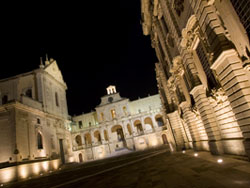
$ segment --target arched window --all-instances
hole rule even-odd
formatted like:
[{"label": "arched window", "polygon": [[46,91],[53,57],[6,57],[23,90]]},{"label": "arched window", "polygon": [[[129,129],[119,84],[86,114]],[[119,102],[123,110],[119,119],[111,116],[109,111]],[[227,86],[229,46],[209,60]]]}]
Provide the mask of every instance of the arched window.
[{"label": "arched window", "polygon": [[56,91],[55,96],[56,106],[59,107],[59,106],[58,93]]},{"label": "arched window", "polygon": [[8,101],[8,96],[6,95],[5,94],[2,98],[2,104],[6,104]]},{"label": "arched window", "polygon": [[38,149],[43,149],[43,143],[42,136],[40,132],[38,132],[37,137],[37,143]]},{"label": "arched window", "polygon": [[82,139],[80,135],[77,135],[75,139],[76,142],[78,146],[81,146],[82,144]]},{"label": "arched window", "polygon": [[123,108],[124,115],[127,116],[127,109],[125,105]]}]

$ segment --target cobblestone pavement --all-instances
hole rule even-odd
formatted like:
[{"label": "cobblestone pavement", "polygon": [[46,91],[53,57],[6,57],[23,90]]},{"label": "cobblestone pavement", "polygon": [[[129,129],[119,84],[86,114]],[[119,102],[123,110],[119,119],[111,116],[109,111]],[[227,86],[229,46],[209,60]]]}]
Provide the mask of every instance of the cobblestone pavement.
[{"label": "cobblestone pavement", "polygon": [[[71,168],[63,170],[59,173],[45,177],[12,184],[6,187],[50,187],[54,188],[59,187],[72,187],[76,188],[80,187],[101,188],[170,188],[241,188],[250,188],[250,163],[246,161],[234,159],[231,157],[224,157],[213,156],[206,152],[198,152],[198,156],[196,158],[193,151],[188,151],[184,154],[180,152],[172,153],[171,152],[165,150],[146,152],[139,152],[135,154],[128,155],[118,158],[107,159],[103,161],[94,162],[84,165],[76,165],[73,169]],[[216,163],[219,158],[223,159],[223,163]]]}]

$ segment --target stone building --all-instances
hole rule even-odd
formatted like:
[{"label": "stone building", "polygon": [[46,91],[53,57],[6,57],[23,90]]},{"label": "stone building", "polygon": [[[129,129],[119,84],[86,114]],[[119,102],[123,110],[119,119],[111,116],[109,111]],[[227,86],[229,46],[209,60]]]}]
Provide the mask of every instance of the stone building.
[{"label": "stone building", "polygon": [[[45,60],[45,65],[41,62],[40,68],[27,73],[22,74],[5,79],[0,80],[0,154],[0,167],[7,167],[15,165],[27,164],[33,162],[38,164],[34,169],[38,174],[39,172],[39,162],[48,162],[43,164],[48,171],[49,165],[49,161],[54,160],[59,160],[63,163],[71,161],[72,156],[72,149],[70,129],[70,123],[68,113],[66,98],[66,91],[67,87],[55,60]],[[0,171],[0,182],[8,181],[4,178],[14,178],[16,169],[10,169],[7,173],[5,170],[2,174]],[[28,170],[21,170],[24,174],[28,174]]]},{"label": "stone building", "polygon": [[250,0],[141,0],[141,13],[143,33],[150,36],[152,46],[155,50],[159,62],[155,64],[159,91],[163,105],[165,118],[169,118],[173,132],[174,137],[178,148],[185,146],[199,150],[205,150],[209,151],[213,154],[229,154],[247,156],[250,160],[250,58],[250,47],[249,43],[250,29]]},{"label": "stone building", "polygon": [[167,138],[169,135],[167,128],[167,122],[164,121],[162,115],[161,101],[159,95],[155,95],[132,101],[126,98],[122,98],[116,90],[115,86],[111,86],[107,88],[107,94],[101,98],[101,103],[95,109],[96,111],[73,117],[73,122],[75,122],[72,126],[72,133],[73,149],[75,160],[80,162],[89,160],[98,159],[119,154],[130,151],[138,150],[142,150],[147,148],[159,146],[163,144],[167,144]]}]

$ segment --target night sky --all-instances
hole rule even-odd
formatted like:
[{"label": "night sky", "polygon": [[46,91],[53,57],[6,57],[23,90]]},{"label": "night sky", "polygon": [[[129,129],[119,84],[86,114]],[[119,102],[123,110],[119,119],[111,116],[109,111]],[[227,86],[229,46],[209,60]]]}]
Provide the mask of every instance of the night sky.
[{"label": "night sky", "polygon": [[27,8],[17,12],[12,10],[16,15],[7,19],[13,13],[9,12],[2,20],[1,31],[1,59],[0,79],[4,78],[32,70],[38,68],[42,56],[45,60],[45,54],[48,53],[48,56],[56,59],[65,81],[68,87],[67,93],[68,107],[70,115],[85,113],[93,110],[100,102],[100,97],[106,94],[106,88],[110,85],[116,85],[117,89],[122,97],[126,97],[132,100],[157,93],[154,63],[157,62],[154,51],[151,47],[150,37],[143,36],[140,21],[140,0],[113,0],[100,3],[96,1],[90,2],[66,4],[42,4],[34,6],[32,9]]}]

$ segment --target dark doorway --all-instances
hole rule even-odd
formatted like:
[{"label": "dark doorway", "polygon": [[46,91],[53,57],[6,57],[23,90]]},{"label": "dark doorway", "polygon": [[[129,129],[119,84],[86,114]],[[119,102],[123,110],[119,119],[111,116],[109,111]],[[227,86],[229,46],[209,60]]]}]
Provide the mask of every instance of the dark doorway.
[{"label": "dark doorway", "polygon": [[83,162],[83,158],[81,152],[79,155],[79,162],[82,163]]},{"label": "dark doorway", "polygon": [[64,152],[63,143],[63,139],[59,139],[60,151],[61,160],[62,164],[65,164],[65,159]]}]

